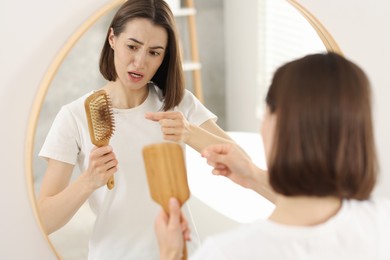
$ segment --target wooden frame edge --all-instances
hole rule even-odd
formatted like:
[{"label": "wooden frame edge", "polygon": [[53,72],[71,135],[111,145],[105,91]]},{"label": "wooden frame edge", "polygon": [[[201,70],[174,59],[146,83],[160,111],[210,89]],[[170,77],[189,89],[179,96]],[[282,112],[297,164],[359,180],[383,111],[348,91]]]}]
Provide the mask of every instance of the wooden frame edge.
[{"label": "wooden frame edge", "polygon": [[27,187],[31,205],[39,228],[47,241],[50,247],[57,257],[59,259],[63,259],[62,258],[55,248],[50,240],[41,220],[41,216],[38,208],[34,186],[33,165],[34,141],[38,121],[40,112],[49,87],[54,78],[57,71],[70,51],[78,41],[92,25],[93,25],[103,16],[127,0],[113,0],[99,9],[86,20],[70,37],[55,57],[53,61],[50,65],[41,82],[34,100],[29,117],[25,146],[25,171],[27,182]]}]

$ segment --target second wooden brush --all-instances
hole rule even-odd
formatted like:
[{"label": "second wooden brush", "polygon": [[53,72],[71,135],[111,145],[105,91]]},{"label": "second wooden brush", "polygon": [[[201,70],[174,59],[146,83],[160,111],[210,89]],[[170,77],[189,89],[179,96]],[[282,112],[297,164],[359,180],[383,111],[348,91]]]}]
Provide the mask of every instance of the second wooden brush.
[{"label": "second wooden brush", "polygon": [[[177,199],[182,206],[188,199],[190,195],[183,151],[182,147],[176,143],[159,143],[150,145],[144,147],[143,151],[143,155],[150,193],[153,200],[160,204],[166,213],[169,214],[169,200],[172,196]],[[187,253],[186,244],[184,241],[183,259],[187,259]]]}]

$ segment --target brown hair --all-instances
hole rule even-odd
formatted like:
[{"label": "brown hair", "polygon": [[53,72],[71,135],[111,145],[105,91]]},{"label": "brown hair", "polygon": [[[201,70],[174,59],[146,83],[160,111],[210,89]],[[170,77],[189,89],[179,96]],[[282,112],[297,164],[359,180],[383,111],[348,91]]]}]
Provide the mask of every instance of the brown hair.
[{"label": "brown hair", "polygon": [[271,185],[276,192],[288,196],[306,195],[311,196],[336,196],[342,198],[367,199],[375,186],[378,168],[375,149],[371,113],[371,96],[369,82],[365,74],[358,66],[339,55],[334,53],[310,55],[283,65],[276,72],[266,98],[266,102],[271,112],[277,115],[275,138],[270,158],[269,169]]},{"label": "brown hair", "polygon": [[101,53],[99,65],[100,71],[104,78],[110,81],[115,81],[117,78],[114,62],[114,53],[109,44],[108,39],[111,27],[113,29],[114,35],[118,36],[125,28],[127,22],[135,18],[146,18],[153,22],[155,25],[163,27],[167,31],[168,37],[168,47],[162,63],[154,76],[152,80],[162,91],[164,98],[163,110],[168,110],[179,104],[183,97],[184,93],[184,77],[180,52],[177,36],[177,30],[173,14],[164,0],[128,0],[117,11],[109,27],[104,45]]}]

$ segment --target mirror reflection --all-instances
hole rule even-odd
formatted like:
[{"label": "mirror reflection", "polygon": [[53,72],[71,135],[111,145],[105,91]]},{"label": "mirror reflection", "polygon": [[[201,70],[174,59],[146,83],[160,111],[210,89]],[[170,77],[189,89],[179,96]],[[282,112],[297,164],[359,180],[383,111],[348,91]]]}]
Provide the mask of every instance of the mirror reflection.
[{"label": "mirror reflection", "polygon": [[[316,32],[297,10],[284,0],[252,1],[256,8],[256,22],[247,21],[237,12],[230,11],[235,1],[200,1],[196,1],[197,29],[204,100],[205,107],[218,116],[217,125],[227,131],[228,135],[236,141],[250,147],[250,141],[243,142],[239,132],[246,132],[255,138],[252,134],[258,132],[258,122],[262,113],[262,96],[265,92],[274,69],[282,63],[305,54],[327,50]],[[43,177],[48,163],[37,156],[43,144],[56,116],[63,105],[67,104],[92,91],[104,87],[109,91],[113,86],[107,86],[107,80],[99,73],[99,60],[101,49],[106,40],[107,29],[116,11],[116,9],[97,21],[74,46],[57,72],[48,90],[41,112],[36,132],[34,160],[34,174],[36,195],[40,193]],[[194,219],[201,239],[213,232],[232,227],[241,220],[228,212],[240,211],[246,213],[245,221],[254,220],[248,214],[254,215],[258,212],[250,211],[251,203],[259,203],[258,198],[249,201],[245,209],[235,195],[228,204],[220,202],[232,196],[231,189],[238,189],[230,184],[219,182],[199,172],[210,171],[204,161],[194,164],[195,159],[188,164],[188,171],[192,196],[191,200]],[[88,203],[83,203],[81,207],[66,225],[49,235],[54,246],[65,259],[87,259],[88,243],[91,237],[97,211],[92,211]],[[245,48],[247,42],[236,41],[237,35],[229,34],[229,24],[241,22],[253,23],[250,34],[241,33],[239,37],[253,37],[257,49]],[[176,17],[184,60],[189,59],[191,50],[189,46],[187,20],[181,16]],[[233,48],[238,48],[240,57],[250,57],[245,61],[245,65],[234,63],[227,63]],[[247,75],[238,68],[253,67],[254,74],[250,75],[247,80],[254,80],[248,85],[242,75]],[[193,92],[192,76],[191,71],[186,71],[184,75],[187,89]],[[142,47],[166,46],[165,42],[154,41],[147,39]],[[121,196],[120,192],[114,191],[109,196],[104,185],[100,189],[105,190],[96,197],[105,196],[113,200],[112,196]],[[71,182],[77,180],[85,169],[74,167]],[[119,47],[120,37],[114,35],[109,42]],[[119,191],[122,184],[127,181],[118,176],[116,183]],[[260,164],[265,164],[255,150],[254,160]],[[218,220],[218,224],[211,228],[207,222],[214,218]],[[241,115],[250,110],[249,118],[237,118],[236,113]],[[194,154],[199,155],[195,150],[187,150],[189,159]],[[148,189],[143,189],[139,194],[148,198]],[[120,113],[122,109],[130,109],[120,107],[120,103],[116,103],[116,112]],[[152,137],[149,142],[162,141],[162,137],[156,138]],[[156,211],[152,208],[149,215],[154,220]],[[221,137],[225,137],[218,128],[212,127]],[[161,131],[158,126],[151,123],[151,128]],[[139,77],[138,70],[133,73],[133,78]],[[256,103],[244,102],[254,98]],[[215,189],[221,197],[216,198]],[[204,112],[207,120],[211,116]],[[247,121],[256,122],[248,126]],[[253,194],[245,195],[252,199]],[[116,92],[111,92],[114,99]],[[142,161],[140,157],[134,160]]]}]

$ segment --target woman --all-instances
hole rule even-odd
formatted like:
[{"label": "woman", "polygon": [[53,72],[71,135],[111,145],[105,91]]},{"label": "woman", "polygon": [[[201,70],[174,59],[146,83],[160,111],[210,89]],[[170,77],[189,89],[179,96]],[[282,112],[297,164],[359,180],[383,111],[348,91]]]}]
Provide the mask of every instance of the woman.
[{"label": "woman", "polygon": [[[188,91],[184,89],[183,74],[177,35],[174,18],[167,4],[162,0],[129,0],[121,6],[111,22],[101,54],[100,71],[108,82],[103,88],[111,98],[116,129],[109,146],[98,148],[91,144],[83,102],[91,92],[62,107],[55,120],[40,153],[48,162],[38,201],[43,223],[48,233],[52,233],[68,222],[84,202],[89,201],[92,209],[97,216],[89,246],[89,259],[156,259],[158,255],[158,247],[153,231],[153,222],[159,208],[150,198],[142,156],[142,149],[145,145],[161,142],[165,140],[185,143],[199,151],[210,144],[232,141],[215,123],[216,117],[209,111]],[[105,186],[106,182],[115,172],[115,187],[110,191]],[[81,170],[81,174],[71,182],[72,170],[76,164]]]},{"label": "woman", "polygon": [[[388,219],[390,215],[390,200],[371,199],[371,193],[375,185],[378,170],[373,136],[369,82],[361,69],[350,61],[334,53],[310,55],[284,65],[276,71],[266,98],[267,108],[261,130],[264,143],[269,175],[259,169],[249,161],[235,145],[227,144],[213,145],[205,149],[202,154],[214,168],[214,174],[226,176],[240,185],[250,188],[272,199],[275,204],[275,209],[269,218],[208,239],[190,259],[372,259],[390,259],[390,252],[388,245],[390,226]],[[180,229],[180,210],[176,200],[172,199],[170,207],[170,218],[162,212],[157,218],[155,227],[159,242],[161,259],[180,259],[183,237],[188,238],[188,230],[185,225]]]}]

